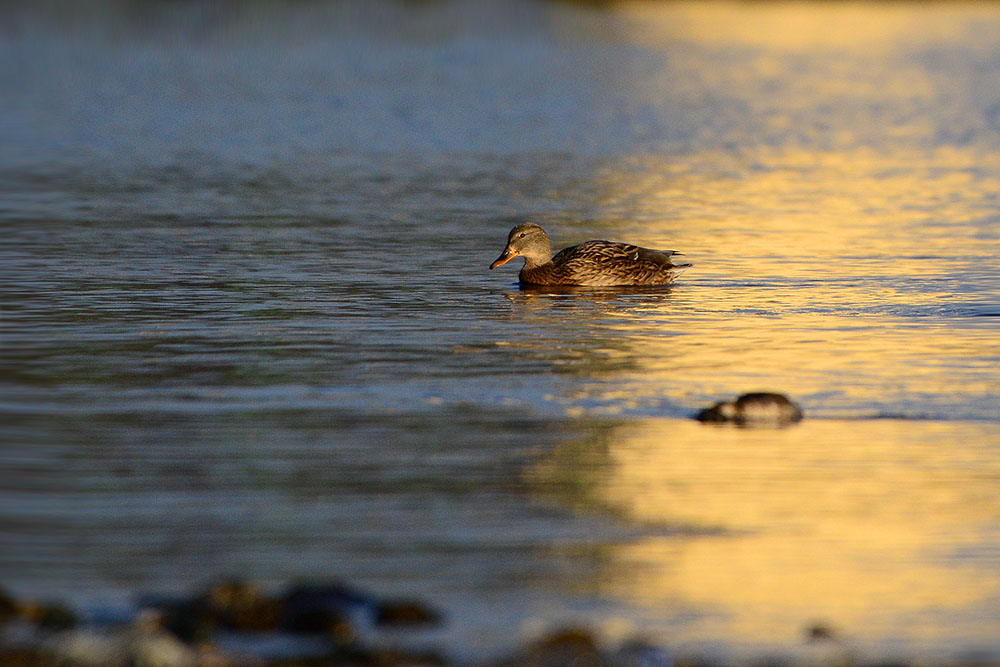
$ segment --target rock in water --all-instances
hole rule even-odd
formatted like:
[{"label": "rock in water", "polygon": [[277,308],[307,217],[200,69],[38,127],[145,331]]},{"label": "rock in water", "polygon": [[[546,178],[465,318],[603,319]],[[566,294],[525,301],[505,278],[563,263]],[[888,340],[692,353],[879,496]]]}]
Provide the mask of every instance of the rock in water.
[{"label": "rock in water", "polygon": [[802,409],[782,394],[766,392],[755,392],[742,395],[732,402],[720,402],[699,412],[695,418],[700,421],[708,423],[731,423],[748,427],[776,427],[785,426],[800,421],[803,417]]}]

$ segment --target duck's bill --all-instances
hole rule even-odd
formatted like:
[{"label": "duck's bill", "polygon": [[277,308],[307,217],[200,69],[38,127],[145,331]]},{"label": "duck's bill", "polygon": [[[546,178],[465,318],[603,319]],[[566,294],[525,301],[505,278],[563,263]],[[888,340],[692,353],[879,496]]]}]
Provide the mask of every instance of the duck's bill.
[{"label": "duck's bill", "polygon": [[503,265],[515,258],[518,254],[510,249],[506,249],[490,266],[491,270]]}]

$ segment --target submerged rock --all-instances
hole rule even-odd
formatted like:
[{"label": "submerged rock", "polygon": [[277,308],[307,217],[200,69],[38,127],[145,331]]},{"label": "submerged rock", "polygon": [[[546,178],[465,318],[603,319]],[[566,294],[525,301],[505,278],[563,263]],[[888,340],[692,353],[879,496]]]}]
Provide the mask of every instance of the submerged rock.
[{"label": "submerged rock", "polygon": [[38,603],[30,602],[21,605],[20,611],[23,618],[36,624],[42,629],[55,631],[71,629],[77,625],[77,617],[68,607],[57,603]]},{"label": "submerged rock", "polygon": [[18,604],[15,600],[4,588],[0,588],[0,626],[8,621],[17,617],[19,612]]},{"label": "submerged rock", "polygon": [[402,626],[433,625],[441,623],[441,614],[421,601],[410,599],[381,599],[337,583],[298,584],[287,592],[283,599],[289,631],[300,633],[324,633],[335,639],[345,640],[353,633],[349,620],[354,612],[364,609],[376,626]]},{"label": "submerged rock", "polygon": [[212,615],[195,601],[183,599],[166,599],[145,597],[140,599],[140,607],[155,610],[162,614],[162,623],[164,628],[187,643],[202,643],[209,642],[216,628]]},{"label": "submerged rock", "polygon": [[268,667],[444,667],[449,664],[445,658],[435,652],[412,652],[392,649],[370,650],[357,648],[350,650],[339,650],[329,654],[305,657],[281,658],[268,663]]},{"label": "submerged rock", "polygon": [[0,647],[0,665],[7,667],[65,667],[66,662],[53,656],[49,655],[34,647],[18,647],[4,648]]},{"label": "submerged rock", "polygon": [[275,630],[281,626],[283,619],[283,609],[280,601],[266,596],[257,588],[241,580],[226,580],[211,586],[198,600],[217,625],[226,629],[243,632],[255,632]]},{"label": "submerged rock", "polygon": [[810,642],[833,641],[838,640],[838,632],[831,626],[822,622],[816,622],[807,626],[804,630],[806,640]]},{"label": "submerged rock", "polygon": [[184,641],[189,643],[208,641],[216,630],[221,629],[239,632],[260,632],[280,629],[284,620],[284,611],[281,601],[264,595],[255,587],[241,580],[229,579],[213,584],[192,597],[167,597],[146,595],[138,597],[139,606],[145,609],[157,611],[162,617],[162,626]]},{"label": "submerged rock", "polygon": [[563,667],[570,665],[577,667],[604,667],[611,664],[609,658],[603,654],[594,635],[588,629],[578,628],[565,628],[550,632],[536,640],[517,654],[498,663],[500,667]]},{"label": "submerged rock", "polygon": [[372,602],[369,598],[345,586],[335,583],[323,583],[319,584],[298,584],[289,589],[283,597],[286,630],[295,634],[322,634],[340,644],[348,644],[355,639],[355,631],[350,621],[350,612],[356,608],[369,606]]},{"label": "submerged rock", "polygon": [[741,426],[756,427],[770,427],[785,426],[800,421],[803,417],[803,413],[799,407],[785,396],[781,394],[766,392],[755,392],[742,395],[732,402],[720,402],[699,412],[695,417],[699,421],[707,423],[733,423]]},{"label": "submerged rock", "polygon": [[403,600],[387,600],[378,604],[375,613],[375,623],[380,626],[400,626],[435,625],[441,623],[441,614],[418,601],[401,599]]}]

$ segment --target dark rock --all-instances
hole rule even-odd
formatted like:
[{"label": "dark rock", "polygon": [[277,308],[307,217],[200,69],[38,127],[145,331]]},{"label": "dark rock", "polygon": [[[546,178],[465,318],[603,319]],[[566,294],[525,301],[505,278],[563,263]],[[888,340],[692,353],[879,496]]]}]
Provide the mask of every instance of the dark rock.
[{"label": "dark rock", "polygon": [[446,660],[436,653],[398,651],[390,650],[369,650],[358,648],[337,650],[327,655],[280,659],[269,663],[269,667],[442,667],[448,664]]},{"label": "dark rock", "polygon": [[719,402],[711,406],[700,411],[695,415],[695,419],[704,423],[723,423],[733,421],[736,415],[734,402]]},{"label": "dark rock", "polygon": [[159,611],[162,617],[162,627],[188,643],[201,643],[209,641],[214,631],[220,629],[249,633],[277,630],[284,625],[284,607],[281,601],[264,595],[254,586],[239,580],[224,580],[211,586],[192,598],[180,598],[145,596],[139,597],[139,605],[144,608]]},{"label": "dark rock", "polygon": [[351,643],[355,637],[355,631],[349,620],[349,614],[353,609],[369,606],[374,603],[372,599],[344,586],[334,583],[322,584],[299,584],[288,590],[283,598],[286,622],[285,629],[292,633],[307,634],[324,634],[340,644]]},{"label": "dark rock", "polygon": [[58,658],[47,654],[31,647],[19,647],[15,648],[10,648],[0,649],[0,665],[7,667],[63,667],[66,663]]},{"label": "dark rock", "polygon": [[299,612],[289,617],[286,627],[287,631],[294,634],[319,634],[326,635],[339,643],[350,643],[355,637],[354,629],[346,616],[338,611],[325,609],[315,609],[317,610]]},{"label": "dark rock", "polygon": [[258,632],[275,630],[282,626],[284,618],[282,603],[278,600],[265,596],[255,587],[241,580],[225,580],[212,586],[196,599],[196,603],[211,619],[216,625],[231,630],[243,632]]},{"label": "dark rock", "polygon": [[341,610],[374,604],[374,598],[344,585],[334,582],[327,582],[323,583],[299,583],[290,588],[284,595],[285,604],[291,608],[303,607],[308,608],[333,608]]},{"label": "dark rock", "polygon": [[162,626],[182,640],[190,644],[200,644],[209,642],[215,629],[215,622],[212,612],[206,608],[197,600],[151,596],[142,596],[139,600],[139,606],[145,609],[150,609],[160,612]]},{"label": "dark rock", "polygon": [[833,641],[838,639],[838,634],[832,627],[821,622],[817,622],[805,627],[806,640],[810,642]]},{"label": "dark rock", "polygon": [[605,667],[610,664],[610,660],[602,654],[593,635],[585,629],[567,628],[550,633],[531,644],[519,654],[501,662],[502,667],[565,667],[569,665],[576,667]]},{"label": "dark rock", "polygon": [[379,603],[375,611],[375,623],[380,626],[395,625],[393,626],[435,625],[441,623],[441,617],[440,613],[415,600],[387,600]]},{"label": "dark rock", "polygon": [[73,612],[63,605],[56,603],[26,603],[21,608],[21,616],[46,630],[57,631],[71,629],[77,625],[77,617]]},{"label": "dark rock", "polygon": [[707,423],[733,423],[738,425],[751,427],[756,426],[783,426],[800,421],[804,417],[801,409],[784,395],[770,392],[755,392],[739,396],[734,402],[720,402],[697,413],[695,419]]},{"label": "dark rock", "polygon": [[13,597],[4,589],[0,587],[0,626],[8,621],[18,617],[19,608],[17,603]]},{"label": "dark rock", "polygon": [[367,663],[379,667],[443,667],[448,664],[447,660],[439,654],[432,651],[379,650],[368,655],[373,662]]}]

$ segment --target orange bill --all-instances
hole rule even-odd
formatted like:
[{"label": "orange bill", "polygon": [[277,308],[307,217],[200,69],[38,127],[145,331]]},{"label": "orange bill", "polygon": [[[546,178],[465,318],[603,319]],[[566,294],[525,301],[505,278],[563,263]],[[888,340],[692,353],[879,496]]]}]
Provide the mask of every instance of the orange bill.
[{"label": "orange bill", "polygon": [[514,251],[509,248],[505,248],[504,252],[489,266],[491,270],[496,268],[505,264],[517,256],[517,252]]}]

